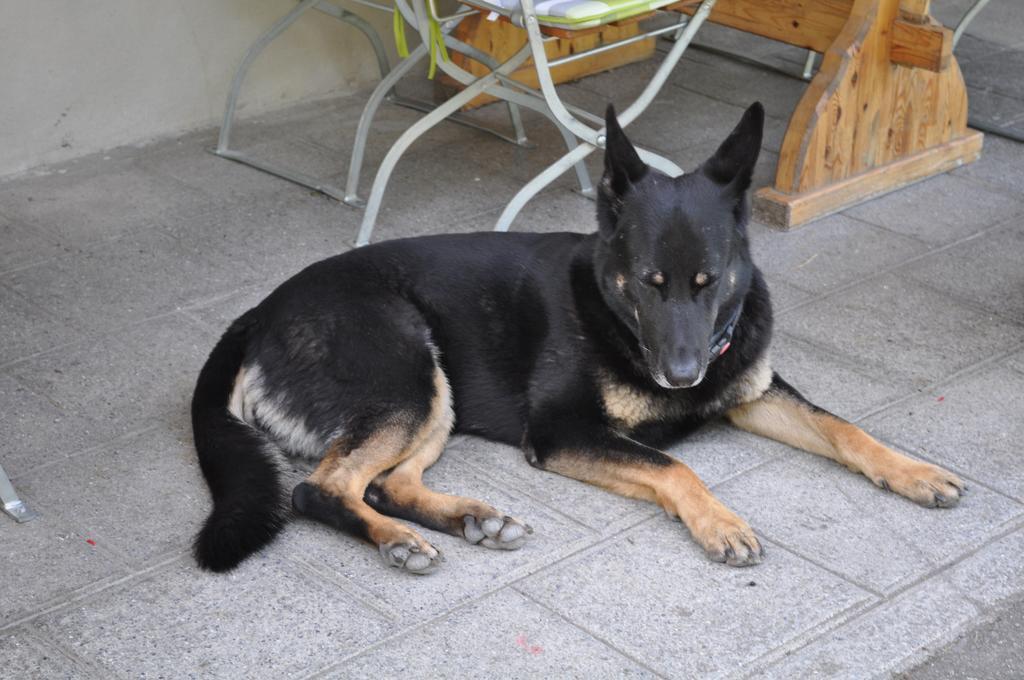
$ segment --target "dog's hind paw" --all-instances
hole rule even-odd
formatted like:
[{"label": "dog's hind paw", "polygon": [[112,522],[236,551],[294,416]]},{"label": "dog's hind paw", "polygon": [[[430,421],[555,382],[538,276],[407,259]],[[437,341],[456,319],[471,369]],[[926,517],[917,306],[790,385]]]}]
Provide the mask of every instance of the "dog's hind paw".
[{"label": "dog's hind paw", "polygon": [[427,542],[423,546],[412,540],[387,543],[379,545],[379,550],[382,557],[388,565],[399,568],[414,574],[429,574],[436,570],[443,560],[441,553]]},{"label": "dog's hind paw", "polygon": [[533,529],[527,525],[509,516],[480,518],[467,514],[464,519],[463,535],[468,542],[493,549],[515,550],[523,546],[527,540],[528,536],[533,533]]}]

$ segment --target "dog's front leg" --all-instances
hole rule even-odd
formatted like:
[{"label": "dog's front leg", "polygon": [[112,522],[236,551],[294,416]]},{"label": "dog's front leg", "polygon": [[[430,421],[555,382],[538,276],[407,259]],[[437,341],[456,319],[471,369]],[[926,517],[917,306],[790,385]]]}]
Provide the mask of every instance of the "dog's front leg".
[{"label": "dog's front leg", "polygon": [[[537,467],[596,485],[624,496],[655,502],[671,515],[679,517],[712,560],[735,566],[746,566],[759,563],[765,552],[749,525],[720,502],[690,468],[668,455],[610,431],[606,431],[582,440],[567,441],[560,437],[531,437],[528,459]],[[563,423],[559,431],[575,430],[578,434],[579,428],[566,428]]]},{"label": "dog's front leg", "polygon": [[854,425],[812,404],[776,374],[768,390],[758,399],[730,410],[726,416],[737,427],[837,461],[852,470],[863,474],[880,487],[891,490],[928,507],[951,507],[956,504],[967,487],[957,476],[937,466],[910,458],[885,446]]}]

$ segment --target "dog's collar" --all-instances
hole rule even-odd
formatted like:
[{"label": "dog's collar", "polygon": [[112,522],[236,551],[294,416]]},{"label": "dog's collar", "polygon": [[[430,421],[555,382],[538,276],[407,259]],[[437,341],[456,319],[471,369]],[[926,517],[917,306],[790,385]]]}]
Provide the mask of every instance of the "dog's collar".
[{"label": "dog's collar", "polygon": [[743,306],[741,303],[733,313],[729,320],[722,330],[715,334],[712,338],[709,351],[711,356],[710,361],[713,362],[727,351],[731,345],[731,340],[742,311]]}]

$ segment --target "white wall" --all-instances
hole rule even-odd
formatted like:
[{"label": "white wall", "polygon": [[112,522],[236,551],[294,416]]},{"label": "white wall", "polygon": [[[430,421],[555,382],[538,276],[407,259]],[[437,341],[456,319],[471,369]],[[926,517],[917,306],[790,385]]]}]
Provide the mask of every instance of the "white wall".
[{"label": "white wall", "polygon": [[[220,119],[231,76],[249,43],[296,4],[292,0],[0,0],[0,176],[126,144],[132,144],[214,123]],[[239,112],[244,116],[319,97],[347,92],[374,82],[379,76],[371,47],[357,30],[315,10],[303,17],[257,59],[244,88]],[[373,22],[393,53],[390,15],[350,3],[341,3]]]}]

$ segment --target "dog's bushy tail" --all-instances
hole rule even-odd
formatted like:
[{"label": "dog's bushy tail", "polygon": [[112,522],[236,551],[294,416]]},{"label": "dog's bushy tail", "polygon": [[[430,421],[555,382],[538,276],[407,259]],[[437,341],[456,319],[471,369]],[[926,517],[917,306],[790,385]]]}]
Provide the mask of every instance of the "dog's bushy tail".
[{"label": "dog's bushy tail", "polygon": [[282,528],[288,517],[278,459],[281,452],[262,432],[239,419],[227,409],[235,380],[244,359],[247,338],[254,322],[248,312],[233,323],[213,349],[198,378],[191,406],[194,439],[201,470],[209,486],[213,500],[213,509],[194,541],[194,554],[199,566],[210,571],[221,572],[232,569],[248,556],[270,542]]}]

